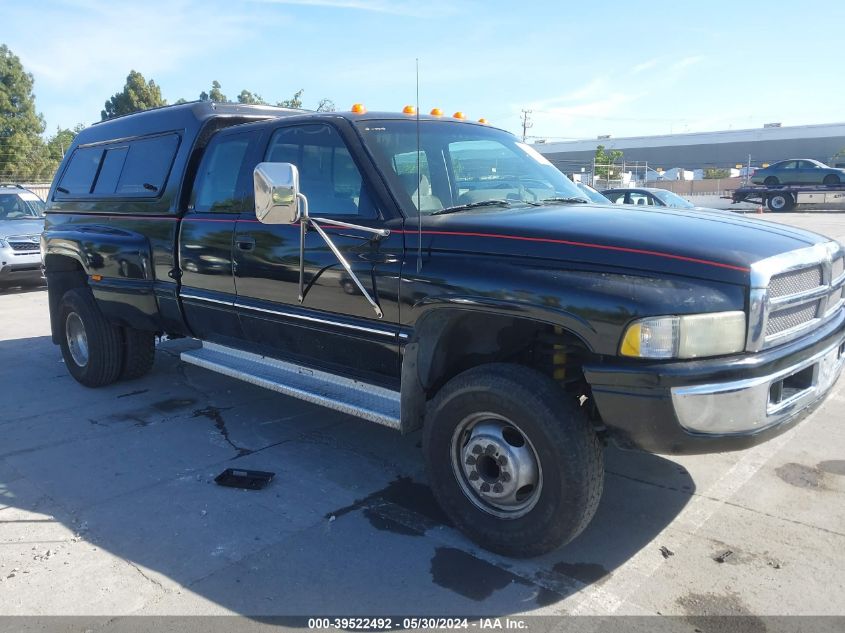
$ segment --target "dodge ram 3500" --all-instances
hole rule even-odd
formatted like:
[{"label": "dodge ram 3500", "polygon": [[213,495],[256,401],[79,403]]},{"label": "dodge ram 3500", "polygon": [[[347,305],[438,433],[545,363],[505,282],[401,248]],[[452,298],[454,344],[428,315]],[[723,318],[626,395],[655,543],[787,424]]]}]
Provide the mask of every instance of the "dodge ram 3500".
[{"label": "dodge ram 3500", "polygon": [[764,441],[795,425],[830,392],[843,367],[845,261],[841,244],[810,232],[723,212],[595,205],[539,153],[503,130],[457,118],[385,113],[319,113],[232,104],[192,103],[142,112],[93,125],[78,135],[58,171],[49,194],[42,245],[53,334],[70,373],[83,385],[95,387],[144,375],[153,365],[156,335],[194,337],[203,347],[182,352],[183,361],[407,432],[422,430],[424,456],[434,494],[454,524],[487,549],[514,556],[536,555],[569,542],[585,528],[597,508],[603,484],[603,446],[607,436],[652,453],[699,453],[740,449]]}]

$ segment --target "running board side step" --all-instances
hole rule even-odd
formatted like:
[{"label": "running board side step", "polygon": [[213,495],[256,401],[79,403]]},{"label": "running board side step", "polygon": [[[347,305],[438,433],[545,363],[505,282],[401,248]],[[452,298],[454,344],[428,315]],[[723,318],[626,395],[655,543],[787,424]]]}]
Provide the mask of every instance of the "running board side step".
[{"label": "running board side step", "polygon": [[396,391],[280,360],[243,351],[213,343],[204,342],[202,348],[181,352],[182,361],[268,389],[400,430],[400,393]]}]

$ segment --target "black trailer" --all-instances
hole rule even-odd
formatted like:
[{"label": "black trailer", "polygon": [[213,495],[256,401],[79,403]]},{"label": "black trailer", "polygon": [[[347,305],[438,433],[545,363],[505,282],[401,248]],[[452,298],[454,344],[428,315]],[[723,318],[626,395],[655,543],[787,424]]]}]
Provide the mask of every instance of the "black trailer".
[{"label": "black trailer", "polygon": [[786,212],[792,210],[796,205],[831,206],[840,206],[845,205],[845,185],[841,184],[831,185],[779,185],[775,186],[755,185],[743,186],[731,192],[730,198],[734,203],[749,202],[768,206],[771,211],[778,212]]}]

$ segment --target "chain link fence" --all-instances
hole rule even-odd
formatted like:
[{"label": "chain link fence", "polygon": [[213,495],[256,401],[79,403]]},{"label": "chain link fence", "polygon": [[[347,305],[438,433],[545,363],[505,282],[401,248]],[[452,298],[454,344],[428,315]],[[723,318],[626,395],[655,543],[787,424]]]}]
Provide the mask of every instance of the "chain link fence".
[{"label": "chain link fence", "polygon": [[648,181],[648,171],[654,172],[645,161],[628,161],[622,160],[612,163],[598,163],[594,160],[590,161],[585,161],[562,159],[557,160],[551,159],[552,164],[574,181],[587,184],[598,190],[634,186],[645,186]]}]

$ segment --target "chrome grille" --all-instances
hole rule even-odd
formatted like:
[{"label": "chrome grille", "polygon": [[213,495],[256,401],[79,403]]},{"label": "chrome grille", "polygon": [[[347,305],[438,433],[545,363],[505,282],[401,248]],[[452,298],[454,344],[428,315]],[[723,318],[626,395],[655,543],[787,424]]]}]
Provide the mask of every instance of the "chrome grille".
[{"label": "chrome grille", "polygon": [[778,298],[797,294],[815,289],[822,285],[823,279],[821,265],[812,267],[783,273],[773,276],[769,285],[769,296],[773,298]]},{"label": "chrome grille", "polygon": [[758,351],[796,339],[822,324],[841,315],[845,298],[845,247],[839,243],[831,241],[780,254],[752,264],[747,346],[748,351]]},{"label": "chrome grille", "polygon": [[832,266],[832,276],[833,280],[837,280],[845,271],[845,258],[840,257],[834,260]]},{"label": "chrome grille", "polygon": [[766,330],[766,336],[769,337],[801,326],[816,318],[818,313],[818,301],[812,303],[779,310],[771,313],[768,320]]},{"label": "chrome grille", "polygon": [[16,252],[33,252],[40,251],[40,235],[15,235],[5,238],[12,250]]},{"label": "chrome grille", "polygon": [[22,242],[14,242],[10,241],[9,244],[12,250],[16,252],[35,252],[40,251],[40,243]]}]

